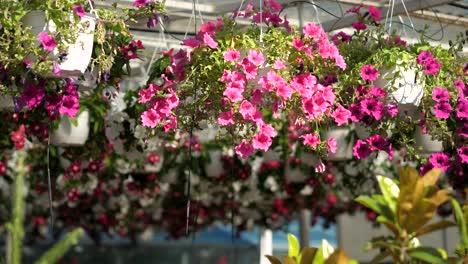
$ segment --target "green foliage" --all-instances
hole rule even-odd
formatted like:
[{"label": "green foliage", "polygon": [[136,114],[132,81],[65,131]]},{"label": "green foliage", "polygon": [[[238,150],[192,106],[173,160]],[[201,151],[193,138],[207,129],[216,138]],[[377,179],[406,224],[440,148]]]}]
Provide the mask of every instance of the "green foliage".
[{"label": "green foliage", "polygon": [[383,224],[392,232],[393,236],[376,238],[367,244],[366,249],[378,248],[382,252],[377,255],[372,263],[376,263],[390,256],[395,263],[407,263],[408,260],[417,260],[430,263],[445,263],[447,256],[436,249],[420,246],[417,237],[455,225],[449,221],[444,221],[428,224],[439,206],[449,200],[449,190],[445,189],[439,189],[436,184],[441,172],[439,169],[432,170],[425,175],[421,177],[415,168],[400,168],[400,181],[399,186],[392,179],[381,176],[376,177],[383,195],[375,195],[371,197],[365,196],[358,197],[356,201],[367,207],[379,215],[377,221]]},{"label": "green foliage", "polygon": [[62,240],[58,242],[42,256],[39,260],[34,263],[38,264],[43,264],[56,263],[73,245],[77,244],[80,238],[84,233],[84,230],[81,228],[76,228],[76,229],[68,233]]},{"label": "green foliage", "polygon": [[[300,246],[298,241],[296,237],[292,234],[288,234],[288,256],[283,256],[284,264],[358,264],[358,262],[354,260],[349,259],[345,251],[340,249],[334,250],[332,246],[325,240],[322,241],[320,248],[303,248],[300,252]],[[282,263],[276,256],[266,256],[266,258],[273,264],[280,264]]]}]

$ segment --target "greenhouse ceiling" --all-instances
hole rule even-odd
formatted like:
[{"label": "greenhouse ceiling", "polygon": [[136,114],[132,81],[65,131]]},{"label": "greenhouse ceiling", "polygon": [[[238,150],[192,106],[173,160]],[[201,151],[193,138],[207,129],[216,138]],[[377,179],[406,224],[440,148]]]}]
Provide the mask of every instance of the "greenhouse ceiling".
[{"label": "greenhouse ceiling", "polygon": [[[360,4],[377,6],[382,12],[383,20],[392,25],[392,29],[397,30],[400,35],[409,42],[418,40],[422,29],[426,28],[423,36],[433,44],[441,44],[446,46],[450,40],[455,40],[458,34],[468,30],[468,0],[334,0],[276,0],[284,6],[281,16],[286,15],[292,25],[300,26],[305,23],[310,22],[321,23],[327,32],[341,31],[352,31],[351,25],[356,19],[355,15],[345,12],[350,8]],[[178,48],[184,36],[193,34],[203,22],[212,21],[221,16],[232,16],[232,12],[247,4],[250,0],[165,0],[167,14],[160,19],[162,23],[154,29],[148,30],[144,19],[131,25],[132,31],[138,39],[141,39],[147,48],[140,62],[133,64],[137,68],[146,68],[148,63],[158,52],[173,48]],[[134,0],[114,0],[121,6],[131,6]],[[96,5],[112,5],[112,1],[96,1]],[[238,19],[237,23],[246,25],[250,24],[248,20]],[[257,5],[264,0],[253,0],[252,2]]]}]

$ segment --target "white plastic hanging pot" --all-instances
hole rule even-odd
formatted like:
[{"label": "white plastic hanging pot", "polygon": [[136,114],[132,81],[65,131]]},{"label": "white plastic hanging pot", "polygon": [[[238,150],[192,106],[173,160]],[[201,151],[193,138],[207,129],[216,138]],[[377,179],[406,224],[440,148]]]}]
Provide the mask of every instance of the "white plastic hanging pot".
[{"label": "white plastic hanging pot", "polygon": [[73,125],[69,117],[62,116],[60,122],[59,127],[53,131],[50,138],[53,145],[66,147],[67,146],[83,146],[88,138],[90,128],[89,125],[89,110],[84,110],[79,116],[75,117],[77,120],[77,126]]},{"label": "white plastic hanging pot", "polygon": [[374,85],[382,88],[389,92],[399,107],[400,112],[404,112],[407,111],[412,112],[420,105],[424,92],[424,86],[414,69],[406,69],[400,65],[389,69],[387,68],[380,69],[379,76]]},{"label": "white plastic hanging pot", "polygon": [[350,128],[344,127],[343,128],[340,127],[331,129],[326,133],[325,138],[327,140],[333,137],[334,139],[335,137],[337,145],[337,149],[336,153],[329,153],[327,159],[332,161],[336,161],[347,160],[352,159],[353,155],[353,144],[350,142],[348,142],[347,138],[350,133]]},{"label": "white plastic hanging pot", "polygon": [[422,147],[422,152],[425,154],[429,154],[443,151],[443,144],[441,141],[433,139],[431,135],[429,134],[423,134],[420,127],[418,126],[416,127],[415,136],[416,148],[419,149],[419,147]]},{"label": "white plastic hanging pot", "polygon": [[[86,70],[90,62],[93,48],[94,34],[96,23],[96,18],[93,14],[86,13],[81,19],[77,26],[79,30],[78,35],[75,42],[68,45],[67,55],[65,57],[62,62],[59,63],[61,72],[61,77],[76,77],[82,75]],[[40,10],[32,10],[22,18],[23,25],[31,27],[31,33],[37,36],[43,31],[54,33],[56,32],[56,24],[52,21],[46,21],[45,11]],[[59,54],[58,49],[54,49],[52,53],[56,58]],[[40,41],[36,39],[36,44],[39,45]],[[71,15],[71,20],[73,20],[73,15]]]},{"label": "white plastic hanging pot", "polygon": [[224,171],[224,169],[221,160],[220,160],[222,156],[222,151],[218,150],[211,150],[207,152],[210,156],[210,162],[205,164],[205,170],[208,177],[213,178],[219,177]]},{"label": "white plastic hanging pot", "polygon": [[4,95],[0,94],[0,111],[14,111],[15,105],[14,107],[14,102],[13,97],[12,97],[9,95]]}]

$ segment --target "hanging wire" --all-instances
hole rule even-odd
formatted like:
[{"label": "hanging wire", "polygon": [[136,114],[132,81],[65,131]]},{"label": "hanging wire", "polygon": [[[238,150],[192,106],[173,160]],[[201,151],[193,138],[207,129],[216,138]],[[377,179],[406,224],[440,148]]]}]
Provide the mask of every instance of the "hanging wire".
[{"label": "hanging wire", "polygon": [[283,7],[279,13],[280,16],[281,14],[285,9],[295,6],[300,3],[305,3],[310,4],[319,9],[334,17],[334,18],[341,19],[342,17],[343,16],[338,16],[333,13],[330,11],[324,8],[319,5],[315,4],[314,1],[310,0],[296,0],[298,1],[293,1],[283,6]]},{"label": "hanging wire", "polygon": [[53,202],[52,185],[50,167],[50,138],[51,128],[51,124],[49,123],[48,135],[47,148],[47,168],[48,188],[48,199],[50,215],[50,229],[53,234],[54,219],[53,204]]},{"label": "hanging wire", "polygon": [[242,0],[236,14],[232,14],[234,15],[233,16],[235,15],[234,24],[238,23],[237,22],[237,20],[239,16],[239,14],[241,10],[245,0]]},{"label": "hanging wire", "polygon": [[264,42],[263,41],[263,0],[260,0],[260,43]]},{"label": "hanging wire", "polygon": [[415,30],[414,24],[408,11],[406,7],[405,0],[401,0],[401,2],[404,8],[406,14],[410,22],[412,28],[417,34],[416,28]]}]

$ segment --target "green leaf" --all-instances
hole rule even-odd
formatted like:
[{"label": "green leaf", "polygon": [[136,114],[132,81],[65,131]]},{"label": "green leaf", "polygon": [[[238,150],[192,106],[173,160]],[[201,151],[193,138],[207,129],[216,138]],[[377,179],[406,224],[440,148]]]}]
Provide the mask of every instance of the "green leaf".
[{"label": "green leaf", "polygon": [[446,262],[443,258],[439,251],[436,249],[428,247],[420,247],[412,249],[411,249],[407,251],[408,255],[413,258],[419,260],[429,263],[434,264],[445,264]]},{"label": "green leaf", "polygon": [[300,264],[311,264],[313,261],[315,255],[318,250],[317,248],[304,248],[301,252],[300,256],[301,256]]},{"label": "green leaf", "polygon": [[355,201],[367,207],[373,211],[380,215],[382,213],[379,206],[375,200],[368,196],[359,196],[359,197],[355,199]]},{"label": "green leaf", "polygon": [[312,263],[313,264],[321,264],[325,263],[326,259],[332,254],[334,250],[332,246],[325,240],[322,240],[321,246],[315,255],[314,259]]},{"label": "green leaf", "polygon": [[460,243],[465,247],[463,248],[468,248],[468,236],[466,224],[463,212],[459,204],[455,199],[451,199],[451,201],[454,211],[455,218],[457,222],[459,230],[460,236]]},{"label": "green leaf", "polygon": [[444,220],[439,222],[427,225],[423,227],[417,231],[415,236],[418,237],[435,231],[440,229],[444,229],[455,225],[453,222]]},{"label": "green leaf", "polygon": [[84,235],[84,230],[81,228],[77,228],[67,234],[63,239],[58,242],[50,249],[43,255],[41,257],[35,264],[45,264],[56,263],[73,245],[77,244],[82,235]]},{"label": "green leaf", "polygon": [[288,234],[288,256],[294,258],[298,257],[299,255],[300,248],[299,243],[297,239],[294,235],[290,234]]},{"label": "green leaf", "polygon": [[276,257],[275,256],[265,255],[265,257],[269,260],[271,264],[282,264],[280,260]]},{"label": "green leaf", "polygon": [[382,193],[385,200],[389,206],[392,210],[393,213],[396,214],[396,202],[398,198],[400,192],[399,188],[395,182],[391,179],[387,177],[381,176],[377,176],[377,180]]},{"label": "green leaf", "polygon": [[370,264],[377,264],[384,260],[385,259],[391,254],[390,251],[386,250],[382,252],[377,255],[371,260]]}]

